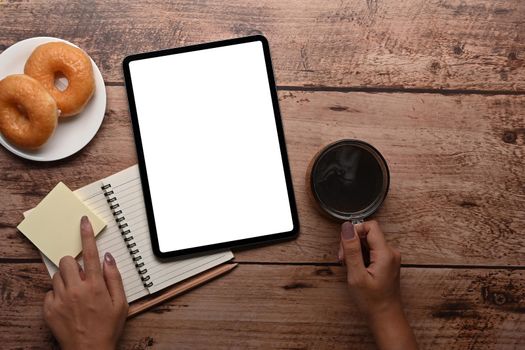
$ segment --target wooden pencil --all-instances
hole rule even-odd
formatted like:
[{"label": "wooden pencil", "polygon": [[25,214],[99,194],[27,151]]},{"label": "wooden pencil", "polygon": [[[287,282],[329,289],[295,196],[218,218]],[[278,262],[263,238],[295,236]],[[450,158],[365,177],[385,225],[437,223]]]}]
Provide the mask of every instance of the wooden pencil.
[{"label": "wooden pencil", "polygon": [[193,278],[175,285],[174,287],[151,299],[136,302],[130,305],[127,318],[130,318],[168,300],[189,290],[205,283],[234,269],[239,264],[235,263],[227,263],[207,271]]}]

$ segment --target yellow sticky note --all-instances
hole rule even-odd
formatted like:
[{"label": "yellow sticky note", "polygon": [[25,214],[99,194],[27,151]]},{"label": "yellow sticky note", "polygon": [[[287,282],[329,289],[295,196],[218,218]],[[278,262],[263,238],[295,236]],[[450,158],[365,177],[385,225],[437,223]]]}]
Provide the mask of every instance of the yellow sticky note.
[{"label": "yellow sticky note", "polygon": [[60,259],[64,256],[69,255],[75,257],[82,251],[82,247],[80,233],[80,220],[82,216],[87,215],[92,225],[95,236],[103,230],[106,225],[104,221],[95,214],[64,184],[61,181],[29,214],[17,227],[27,238],[37,246],[39,250],[49,258],[54,264],[58,266]]}]

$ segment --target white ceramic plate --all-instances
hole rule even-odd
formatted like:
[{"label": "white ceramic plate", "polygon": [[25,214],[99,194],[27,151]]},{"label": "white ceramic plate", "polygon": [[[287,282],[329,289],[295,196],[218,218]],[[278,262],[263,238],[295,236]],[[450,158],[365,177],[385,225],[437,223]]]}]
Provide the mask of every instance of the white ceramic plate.
[{"label": "white ceramic plate", "polygon": [[[6,149],[19,156],[28,159],[38,161],[51,161],[61,159],[69,156],[77,152],[87,145],[96,134],[105,116],[106,104],[106,92],[103,78],[98,68],[92,59],[93,70],[96,88],[93,96],[86,107],[79,115],[66,118],[60,118],[56,129],[54,133],[46,143],[40,148],[36,150],[29,150],[18,147],[12,144],[8,141],[0,134],[0,142]],[[14,74],[23,74],[25,62],[36,47],[44,43],[52,41],[60,41],[75,45],[64,40],[51,37],[35,37],[18,42],[8,48],[0,54],[0,80],[9,75]]]}]

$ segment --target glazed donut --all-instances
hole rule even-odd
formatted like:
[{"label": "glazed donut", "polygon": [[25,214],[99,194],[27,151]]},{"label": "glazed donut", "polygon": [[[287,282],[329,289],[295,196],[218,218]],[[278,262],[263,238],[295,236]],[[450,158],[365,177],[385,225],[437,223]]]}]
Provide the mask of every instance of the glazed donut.
[{"label": "glazed donut", "polygon": [[[50,42],[41,45],[36,48],[28,59],[25,65],[24,72],[38,81],[48,90],[55,99],[60,110],[60,117],[66,117],[75,115],[81,112],[89,101],[93,94],[95,89],[95,85],[91,60],[84,51],[71,45],[61,42]],[[63,91],[59,90],[55,85],[55,78],[62,74],[68,79],[68,87]]]},{"label": "glazed donut", "polygon": [[27,148],[37,148],[43,145],[51,136],[56,128],[58,117],[58,110],[56,102],[49,92],[36,80],[26,75],[20,74],[9,76],[0,81],[0,132],[12,143],[20,147]]}]

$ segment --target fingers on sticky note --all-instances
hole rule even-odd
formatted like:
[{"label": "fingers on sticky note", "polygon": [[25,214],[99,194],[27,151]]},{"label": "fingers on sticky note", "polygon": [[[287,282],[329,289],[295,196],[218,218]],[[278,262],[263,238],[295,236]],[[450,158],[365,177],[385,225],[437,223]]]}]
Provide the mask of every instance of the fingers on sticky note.
[{"label": "fingers on sticky note", "polygon": [[101,232],[106,225],[103,221],[64,184],[61,181],[26,217],[18,227],[21,232],[38,247],[38,249],[52,261],[57,267],[61,258],[68,255],[75,257],[82,251],[82,244],[80,234],[80,220],[82,216],[88,216],[93,228],[93,231],[95,235]]}]

